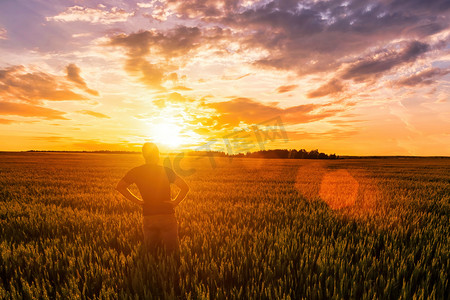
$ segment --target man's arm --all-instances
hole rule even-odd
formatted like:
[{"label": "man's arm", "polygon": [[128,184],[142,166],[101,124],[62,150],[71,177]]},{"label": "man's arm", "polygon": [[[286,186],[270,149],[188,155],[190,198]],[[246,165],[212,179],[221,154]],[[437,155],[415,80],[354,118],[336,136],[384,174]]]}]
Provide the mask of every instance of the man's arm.
[{"label": "man's arm", "polygon": [[128,187],[130,184],[123,180],[123,179],[119,181],[116,187],[116,190],[120,192],[124,197],[133,202],[141,206],[143,206],[144,202],[129,191]]},{"label": "man's arm", "polygon": [[174,184],[178,186],[180,189],[180,191],[174,200],[172,201],[174,205],[175,206],[179,205],[185,198],[190,189],[186,182],[180,177],[177,174],[174,181]]}]

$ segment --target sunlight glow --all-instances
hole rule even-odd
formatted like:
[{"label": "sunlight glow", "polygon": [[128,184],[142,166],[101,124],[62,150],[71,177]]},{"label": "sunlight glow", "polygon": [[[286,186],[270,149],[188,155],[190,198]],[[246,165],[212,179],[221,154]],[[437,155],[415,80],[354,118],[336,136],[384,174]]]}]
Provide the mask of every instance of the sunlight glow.
[{"label": "sunlight glow", "polygon": [[192,113],[187,112],[187,108],[183,103],[183,105],[167,102],[164,107],[158,109],[156,115],[145,117],[143,125],[146,126],[142,129],[148,140],[155,143],[159,146],[162,146],[161,151],[168,151],[184,149],[191,149],[194,147],[204,143],[204,136],[198,134],[194,130],[199,126],[196,124],[192,125]]},{"label": "sunlight glow", "polygon": [[167,121],[163,121],[152,125],[150,125],[150,137],[155,143],[160,144],[167,146],[171,148],[175,148],[183,144],[184,139],[181,134],[182,128],[173,122]]}]

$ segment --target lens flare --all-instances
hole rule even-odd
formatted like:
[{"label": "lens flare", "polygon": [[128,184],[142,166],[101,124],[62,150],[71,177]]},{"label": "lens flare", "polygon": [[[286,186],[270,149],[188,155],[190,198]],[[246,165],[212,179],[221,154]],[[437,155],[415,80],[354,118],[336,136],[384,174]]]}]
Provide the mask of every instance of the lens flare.
[{"label": "lens flare", "polygon": [[345,169],[329,169],[332,164],[320,162],[312,162],[300,167],[297,172],[295,186],[297,190],[303,197],[309,201],[324,201],[332,210],[345,210],[347,214],[366,215],[371,213],[378,209],[383,209],[378,204],[382,196],[382,193],[379,187],[380,183],[371,175],[363,171],[351,168]]},{"label": "lens flare", "polygon": [[340,209],[346,207],[353,206],[355,203],[358,196],[358,192],[359,186],[358,182],[348,171],[344,169],[339,169],[341,170],[332,171],[325,174],[322,179],[319,194],[321,199],[328,204],[329,207],[333,209]]}]

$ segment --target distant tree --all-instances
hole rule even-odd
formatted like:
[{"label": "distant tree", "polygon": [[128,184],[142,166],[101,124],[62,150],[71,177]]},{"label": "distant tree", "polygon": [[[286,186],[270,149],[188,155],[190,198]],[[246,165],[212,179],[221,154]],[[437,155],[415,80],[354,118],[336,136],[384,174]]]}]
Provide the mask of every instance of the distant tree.
[{"label": "distant tree", "polygon": [[296,154],[295,158],[298,159],[303,159],[307,158],[308,153],[307,152],[305,149],[300,149],[302,150],[299,150]]},{"label": "distant tree", "polygon": [[311,150],[308,154],[308,158],[311,159],[318,159],[319,157],[319,153],[318,149],[314,149],[316,150]]},{"label": "distant tree", "polygon": [[289,150],[283,149],[277,149],[274,151],[275,157],[276,158],[288,158],[289,156]]},{"label": "distant tree", "polygon": [[335,154],[329,155],[318,151],[318,149],[312,150],[308,152],[304,149],[297,150],[295,149],[272,149],[270,150],[261,150],[253,152],[240,153],[232,154],[227,154],[223,152],[207,151],[193,151],[188,153],[188,155],[213,156],[243,157],[250,158],[257,158],[280,159],[335,159],[339,157]]},{"label": "distant tree", "polygon": [[289,158],[292,159],[296,158],[297,150],[295,149],[291,149],[289,153]]},{"label": "distant tree", "polygon": [[319,152],[318,158],[321,159],[328,159],[329,158],[327,154],[321,152],[320,154]]}]

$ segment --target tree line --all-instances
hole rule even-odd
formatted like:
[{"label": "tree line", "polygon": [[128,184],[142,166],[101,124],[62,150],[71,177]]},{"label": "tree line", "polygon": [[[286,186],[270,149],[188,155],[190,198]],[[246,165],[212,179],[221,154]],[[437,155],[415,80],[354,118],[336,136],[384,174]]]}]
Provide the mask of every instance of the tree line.
[{"label": "tree line", "polygon": [[304,149],[297,150],[295,149],[273,149],[271,150],[261,150],[253,152],[230,154],[224,152],[210,151],[192,151],[187,154],[193,156],[208,156],[231,157],[261,158],[284,159],[338,159],[340,155],[332,154],[328,154],[321,152],[317,149],[309,151],[309,152]]},{"label": "tree line", "polygon": [[[297,150],[295,149],[274,149],[272,150],[261,150],[253,152],[230,154],[224,152],[216,151],[193,151],[183,152],[190,156],[205,156],[228,157],[242,157],[251,158],[294,159],[340,159],[339,155],[333,154],[326,154],[321,152],[317,149],[309,151],[309,152],[304,149]],[[114,154],[140,154],[140,151],[114,151],[106,150],[84,151],[65,151],[43,150],[29,150],[25,152],[47,152],[70,153],[91,153]],[[177,151],[170,154],[179,154]]]}]

